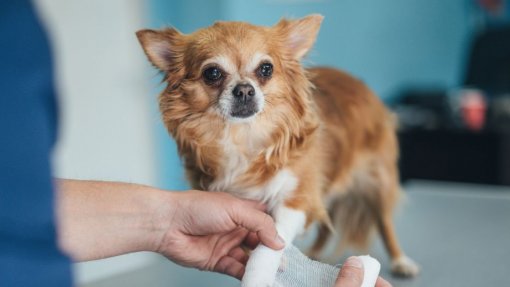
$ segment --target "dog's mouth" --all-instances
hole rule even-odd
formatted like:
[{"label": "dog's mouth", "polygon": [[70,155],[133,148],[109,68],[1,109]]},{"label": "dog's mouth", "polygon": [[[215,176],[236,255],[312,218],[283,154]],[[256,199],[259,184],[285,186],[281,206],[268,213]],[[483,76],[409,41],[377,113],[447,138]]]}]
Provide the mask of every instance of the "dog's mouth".
[{"label": "dog's mouth", "polygon": [[230,115],[231,117],[236,118],[243,119],[248,118],[254,115],[259,111],[257,105],[255,101],[251,101],[247,102],[236,102],[231,106]]}]

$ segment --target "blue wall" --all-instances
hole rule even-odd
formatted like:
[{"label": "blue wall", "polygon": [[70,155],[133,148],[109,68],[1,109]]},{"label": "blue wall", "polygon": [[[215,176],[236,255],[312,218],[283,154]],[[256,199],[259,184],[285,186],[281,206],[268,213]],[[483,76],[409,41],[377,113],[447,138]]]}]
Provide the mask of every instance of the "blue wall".
[{"label": "blue wall", "polygon": [[161,28],[167,26],[173,26],[181,31],[185,33],[189,33],[199,28],[208,26],[221,17],[224,5],[224,0],[176,0],[172,1],[164,0],[149,0],[149,22],[152,28]]},{"label": "blue wall", "polygon": [[[403,0],[381,1],[364,0],[320,1],[313,3],[288,5],[283,1],[267,1],[229,0],[226,6],[227,13],[225,18],[264,24],[275,23],[282,15],[298,17],[313,13],[323,14],[325,18],[315,49],[310,58],[314,64],[329,65],[347,70],[365,81],[382,97],[387,99],[402,85],[417,83],[450,86],[456,85],[462,76],[464,53],[464,46],[469,33],[467,0],[433,0],[421,1]],[[271,2],[279,2],[279,4],[268,4]]]},{"label": "blue wall", "polygon": [[291,1],[287,0],[274,1],[264,0],[199,0],[173,1],[153,0],[152,5],[154,27],[161,27],[165,24],[174,26],[186,33],[211,24],[216,20],[241,20],[263,25],[271,25],[277,22],[282,16],[299,17],[314,13],[324,14],[325,18],[317,44],[308,61],[313,64],[328,65],[344,69],[363,79],[383,98],[387,99],[403,84],[415,83],[456,86],[462,76],[465,46],[471,31],[469,8],[470,0],[429,0],[425,1],[409,0],[376,1],[368,0]]},{"label": "blue wall", "polygon": [[[314,13],[324,14],[325,18],[317,43],[307,62],[307,64],[332,66],[346,70],[362,79],[385,100],[389,101],[396,91],[408,85],[429,85],[443,87],[454,87],[458,85],[463,76],[465,53],[471,31],[469,0],[393,0],[389,1],[357,0],[324,0],[320,1],[290,0],[185,0],[179,1],[151,0],[150,4],[151,18],[150,25],[155,28],[171,25],[186,33],[211,24],[216,20],[241,20],[263,25],[274,25],[282,16],[291,17],[299,17]],[[165,131],[159,130],[165,160],[163,168],[165,187],[183,188],[182,176],[175,153],[175,147],[168,138]]]}]

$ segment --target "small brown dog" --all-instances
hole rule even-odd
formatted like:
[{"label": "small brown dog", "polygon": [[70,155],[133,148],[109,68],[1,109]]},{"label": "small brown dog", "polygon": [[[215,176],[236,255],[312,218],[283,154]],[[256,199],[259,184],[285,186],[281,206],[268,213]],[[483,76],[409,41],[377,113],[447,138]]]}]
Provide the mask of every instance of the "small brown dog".
[{"label": "small brown dog", "polygon": [[[328,68],[304,69],[300,62],[315,42],[323,16],[313,15],[298,20],[282,20],[273,27],[262,27],[240,22],[219,22],[210,27],[185,35],[171,28],[160,31],[142,30],[137,35],[150,61],[165,74],[166,88],[160,97],[160,107],[166,127],[176,141],[192,186],[198,189],[228,192],[242,198],[253,199],[266,203],[276,223],[279,234],[288,245],[310,223],[316,221],[320,224],[319,236],[311,252],[318,257],[333,228],[340,228],[344,242],[365,247],[372,229],[378,229],[391,258],[393,273],[410,277],[418,273],[418,266],[402,252],[397,240],[392,219],[392,212],[399,197],[399,186],[397,164],[398,148],[395,132],[395,119],[381,102],[362,82],[343,72]],[[260,245],[250,255],[243,280],[243,286],[272,286],[282,253]]]}]

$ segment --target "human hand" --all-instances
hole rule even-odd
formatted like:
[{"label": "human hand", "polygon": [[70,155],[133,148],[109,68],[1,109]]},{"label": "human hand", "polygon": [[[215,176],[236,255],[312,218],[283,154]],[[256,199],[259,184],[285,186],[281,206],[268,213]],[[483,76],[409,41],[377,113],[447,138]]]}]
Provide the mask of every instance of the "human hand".
[{"label": "human hand", "polygon": [[248,256],[241,247],[242,244],[255,249],[259,242],[273,249],[280,249],[284,247],[284,243],[279,238],[272,218],[264,212],[265,206],[257,202],[239,199],[225,193],[215,192],[188,191],[181,193],[173,193],[170,205],[172,210],[168,227],[156,251],[177,263],[184,266],[223,273],[241,279],[243,275]]},{"label": "human hand", "polygon": [[[356,257],[349,257],[341,268],[340,272],[335,284],[335,287],[359,287],[362,285],[364,274],[363,264],[361,260]],[[379,277],[376,282],[375,287],[391,287],[391,284],[385,280],[381,277]]]}]

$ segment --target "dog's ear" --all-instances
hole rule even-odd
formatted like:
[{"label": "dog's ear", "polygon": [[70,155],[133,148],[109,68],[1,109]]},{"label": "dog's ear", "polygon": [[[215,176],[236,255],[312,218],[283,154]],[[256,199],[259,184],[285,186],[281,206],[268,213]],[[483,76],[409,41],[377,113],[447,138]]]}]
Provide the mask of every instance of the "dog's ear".
[{"label": "dog's ear", "polygon": [[151,30],[147,29],[136,32],[136,35],[150,62],[157,68],[166,74],[166,80],[170,81],[171,86],[177,85],[184,76],[184,64],[185,36],[175,29],[173,28],[168,28],[160,31]]},{"label": "dog's ear", "polygon": [[168,72],[171,68],[174,65],[181,61],[183,56],[181,49],[184,35],[175,29],[173,28],[168,28],[163,30],[158,31],[147,29],[136,32],[139,41],[150,61],[157,68],[164,72]]},{"label": "dog's ear", "polygon": [[283,19],[278,22],[274,28],[284,39],[283,40],[285,47],[291,54],[295,58],[299,60],[304,57],[314,44],[324,16],[317,14],[313,14],[297,20],[291,20]]}]

